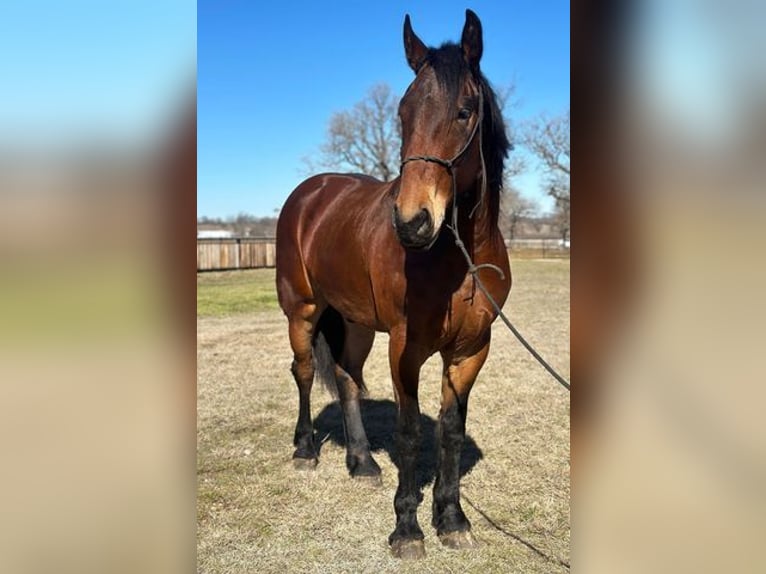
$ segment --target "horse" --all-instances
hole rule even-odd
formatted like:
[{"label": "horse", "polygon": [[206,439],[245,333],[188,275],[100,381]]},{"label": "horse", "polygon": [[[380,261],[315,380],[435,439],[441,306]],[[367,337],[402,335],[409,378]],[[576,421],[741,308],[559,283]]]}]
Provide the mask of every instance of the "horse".
[{"label": "horse", "polygon": [[414,32],[406,14],[403,32],[406,60],[416,75],[398,105],[402,139],[400,175],[387,183],[365,175],[327,173],[314,176],[301,183],[286,200],[277,224],[276,277],[279,304],[287,318],[293,357],[291,371],[298,388],[299,402],[293,457],[296,466],[313,468],[318,462],[311,417],[310,396],[319,357],[329,357],[347,439],[346,463],[351,476],[380,482],[381,469],[372,456],[361,417],[360,400],[366,392],[361,372],[377,331],[389,333],[388,355],[398,413],[395,437],[398,486],[394,499],[396,524],[388,540],[392,555],[403,559],[425,557],[424,535],[416,517],[419,497],[415,474],[421,436],[418,394],[420,368],[437,351],[443,359],[436,476],[433,488],[432,523],[442,544],[451,548],[470,548],[476,544],[460,504],[459,467],[470,391],[487,357],[496,313],[484,292],[477,289],[465,255],[469,255],[488,293],[502,307],[511,288],[510,266],[504,241],[498,227],[503,167],[510,145],[496,97],[480,68],[483,46],[481,22],[473,11],[467,10],[460,44],[448,42],[437,48],[427,47]]}]

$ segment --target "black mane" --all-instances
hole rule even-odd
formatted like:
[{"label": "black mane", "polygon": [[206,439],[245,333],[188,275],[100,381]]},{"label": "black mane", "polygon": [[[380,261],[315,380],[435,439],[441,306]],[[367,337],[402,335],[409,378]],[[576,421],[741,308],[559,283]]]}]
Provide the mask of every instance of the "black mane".
[{"label": "black mane", "polygon": [[482,133],[483,137],[482,143],[487,173],[487,190],[486,207],[492,223],[497,223],[500,207],[500,194],[502,190],[504,161],[512,147],[507,135],[505,123],[496,96],[489,83],[479,69],[472,70],[463,58],[462,49],[459,45],[449,42],[437,48],[429,48],[424,62],[434,70],[437,80],[453,101],[456,97],[467,76],[472,77],[478,84],[481,89],[484,103]]}]

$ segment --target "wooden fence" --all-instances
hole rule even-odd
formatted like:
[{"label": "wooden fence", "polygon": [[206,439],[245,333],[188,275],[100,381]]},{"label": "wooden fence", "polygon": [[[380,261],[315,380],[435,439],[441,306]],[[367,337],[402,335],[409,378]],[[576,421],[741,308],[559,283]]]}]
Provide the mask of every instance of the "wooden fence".
[{"label": "wooden fence", "polygon": [[[197,270],[201,271],[269,268],[275,266],[276,243],[274,238],[197,238]],[[550,239],[519,239],[506,242],[511,258],[568,258],[570,253],[569,247],[565,248],[556,240]]]},{"label": "wooden fence", "polygon": [[560,240],[547,238],[543,239],[536,238],[534,239],[521,239],[507,240],[506,243],[511,260],[515,259],[566,259],[570,257],[570,249],[569,245],[564,246]]},{"label": "wooden fence", "polygon": [[223,238],[207,239],[197,238],[197,271],[245,269],[274,267],[276,247],[275,238]]}]

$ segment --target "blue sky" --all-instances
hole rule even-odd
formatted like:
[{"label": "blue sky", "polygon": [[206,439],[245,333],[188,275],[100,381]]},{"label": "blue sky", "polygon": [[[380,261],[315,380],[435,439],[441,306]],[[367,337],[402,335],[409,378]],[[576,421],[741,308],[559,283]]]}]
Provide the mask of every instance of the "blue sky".
[{"label": "blue sky", "polygon": [[4,0],[0,5],[0,138],[4,142],[70,146],[78,139],[93,138],[142,144],[164,129],[183,95],[194,83],[196,38],[196,12],[194,3],[187,0],[111,0],[107,2],[96,0]]},{"label": "blue sky", "polygon": [[[262,216],[272,215],[306,174],[302,158],[316,152],[325,137],[327,123],[332,113],[352,107],[375,83],[386,82],[400,96],[414,76],[405,61],[402,44],[403,15],[410,13],[414,30],[426,44],[437,45],[446,40],[458,41],[465,21],[465,9],[470,6],[482,21],[484,36],[483,72],[496,87],[515,83],[518,105],[512,112],[516,121],[544,112],[554,115],[569,107],[569,1],[499,2],[495,1],[443,2],[268,2],[200,0],[197,15],[198,93],[198,216],[225,217],[242,211]],[[526,195],[540,200],[543,207],[551,207],[539,189],[540,174],[532,167],[514,183]]]}]

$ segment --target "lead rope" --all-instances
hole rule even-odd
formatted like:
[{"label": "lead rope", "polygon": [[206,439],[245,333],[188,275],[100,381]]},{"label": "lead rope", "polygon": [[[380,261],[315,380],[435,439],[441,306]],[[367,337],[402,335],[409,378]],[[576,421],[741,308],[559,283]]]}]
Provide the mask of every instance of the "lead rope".
[{"label": "lead rope", "polygon": [[[494,299],[489,293],[479,277],[478,272],[481,268],[486,267],[490,268],[498,272],[503,280],[504,274],[500,268],[491,264],[485,264],[475,265],[472,260],[458,234],[456,225],[454,226],[446,226],[452,231],[455,238],[455,243],[463,254],[468,264],[468,271],[473,277],[475,283],[491,304],[498,315],[510,330],[522,344],[532,355],[554,378],[559,383],[570,392],[570,383],[555,371],[524,338],[519,331],[515,328]],[[456,205],[453,205],[453,209],[456,209]]]},{"label": "lead rope", "polygon": [[530,353],[549,373],[560,384],[571,393],[571,384],[555,371],[524,338],[519,331],[515,328],[483,284],[478,275],[478,271],[483,268],[488,268],[497,272],[504,281],[505,276],[501,268],[493,264],[487,263],[475,265],[459,235],[458,228],[457,197],[457,182],[453,167],[455,162],[463,155],[473,140],[478,130],[479,136],[479,145],[482,174],[480,195],[468,218],[472,218],[476,210],[484,200],[487,182],[486,177],[486,168],[483,150],[482,126],[483,120],[483,94],[480,88],[479,93],[479,112],[478,117],[470,136],[458,153],[451,160],[445,160],[435,156],[422,155],[416,156],[409,156],[402,161],[400,167],[400,172],[406,163],[417,160],[436,163],[445,167],[451,177],[452,187],[452,225],[444,225],[453,233],[456,245],[460,250],[466,260],[468,267],[467,273],[472,275],[474,282],[479,288],[490,303],[495,311],[509,329]]}]

